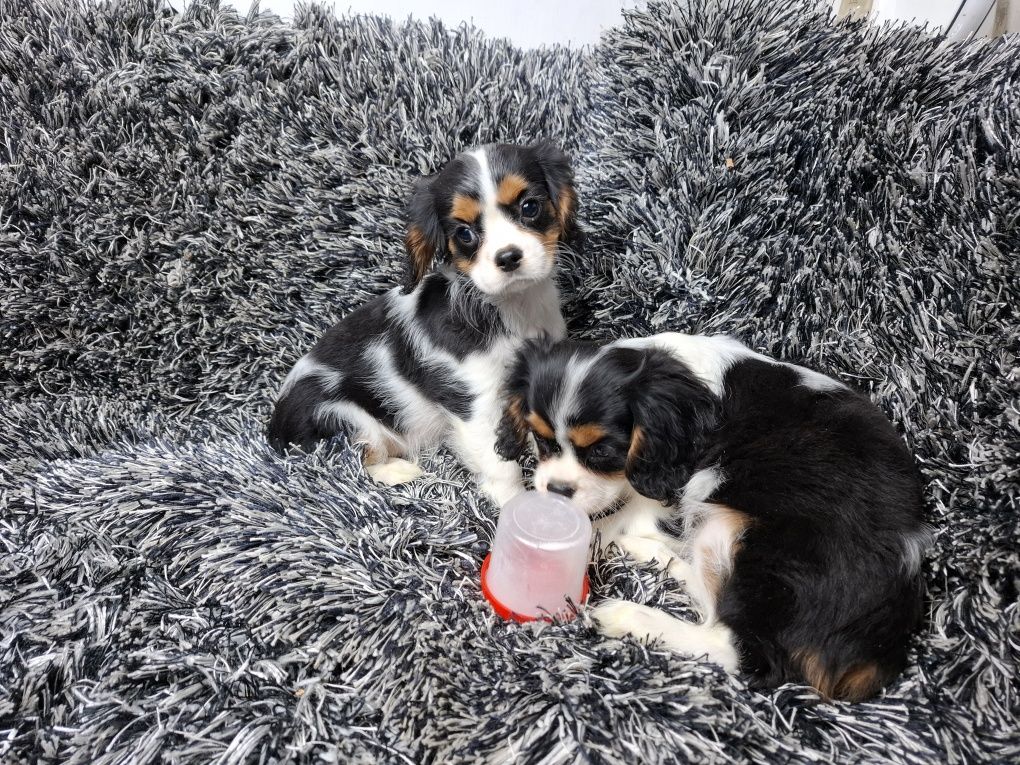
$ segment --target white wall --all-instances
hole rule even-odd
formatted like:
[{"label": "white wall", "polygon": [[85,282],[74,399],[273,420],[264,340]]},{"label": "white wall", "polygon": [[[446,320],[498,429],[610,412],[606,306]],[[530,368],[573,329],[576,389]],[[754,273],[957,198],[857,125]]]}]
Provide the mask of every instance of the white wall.
[{"label": "white wall", "polygon": [[[401,20],[411,16],[424,19],[435,15],[452,27],[468,20],[493,37],[507,37],[520,47],[534,47],[556,43],[566,43],[576,46],[596,43],[601,31],[620,22],[622,8],[635,8],[642,0],[512,0],[494,3],[466,0],[323,0],[325,5],[333,4],[339,16],[344,12],[384,14]],[[259,6],[262,11],[269,10],[284,18],[292,18],[295,0],[260,0]],[[252,0],[226,0],[244,13],[252,6]]]},{"label": "white wall", "polygon": [[[436,16],[452,27],[468,20],[491,36],[510,38],[517,45],[525,48],[557,43],[579,46],[596,43],[602,30],[620,22],[622,9],[637,8],[643,0],[504,0],[498,3],[473,0],[318,0],[323,4],[333,6],[337,13],[380,13],[400,20],[412,16],[422,19]],[[983,35],[1020,31],[1020,0],[830,0],[835,11],[870,15],[875,21],[898,20],[927,23],[931,28],[952,26],[950,36],[963,37],[976,31]],[[259,0],[259,9],[272,12],[284,18],[292,18],[296,0]],[[246,14],[255,0],[224,0]]]}]

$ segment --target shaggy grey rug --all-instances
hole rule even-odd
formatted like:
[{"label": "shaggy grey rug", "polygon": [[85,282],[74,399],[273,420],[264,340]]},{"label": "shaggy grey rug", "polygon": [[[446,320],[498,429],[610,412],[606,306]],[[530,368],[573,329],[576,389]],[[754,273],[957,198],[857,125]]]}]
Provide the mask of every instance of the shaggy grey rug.
[{"label": "shaggy grey rug", "polygon": [[[804,0],[652,5],[589,51],[523,52],[470,31],[303,11],[293,25],[200,5],[180,15],[157,3],[112,3],[93,10],[22,0],[0,0],[0,732],[0,761],[45,763],[366,762],[1005,762],[1020,759],[1018,660],[1020,337],[1020,40],[954,44],[922,32],[834,23]],[[927,512],[938,538],[925,563],[931,604],[908,671],[878,700],[853,706],[822,703],[800,686],[760,695],[714,668],[635,642],[602,640],[588,619],[542,628],[501,623],[479,596],[478,573],[496,515],[446,455],[436,455],[424,480],[390,491],[370,484],[345,444],[300,460],[275,457],[261,433],[273,394],[286,370],[326,326],[399,278],[402,201],[411,181],[472,143],[557,138],[576,159],[589,254],[564,269],[573,332],[598,337],[672,329],[732,333],[766,353],[814,364],[866,388],[902,431],[927,477]],[[686,613],[682,590],[645,568],[617,559],[593,567],[594,597],[624,596]]]}]

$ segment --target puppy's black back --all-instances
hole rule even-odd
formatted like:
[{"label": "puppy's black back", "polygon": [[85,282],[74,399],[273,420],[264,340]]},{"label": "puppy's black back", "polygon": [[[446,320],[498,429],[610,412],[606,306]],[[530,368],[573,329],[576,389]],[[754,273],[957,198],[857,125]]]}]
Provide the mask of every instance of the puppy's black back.
[{"label": "puppy's black back", "polygon": [[908,637],[921,618],[922,586],[912,542],[923,536],[920,481],[912,459],[888,420],[865,396],[843,387],[810,388],[795,368],[746,358],[727,370],[719,427],[701,466],[717,465],[725,478],[708,500],[737,509],[751,518],[734,557],[732,574],[719,594],[718,617],[736,633],[741,647],[743,669],[764,686],[805,678],[829,697],[854,700],[872,695],[905,666]]}]

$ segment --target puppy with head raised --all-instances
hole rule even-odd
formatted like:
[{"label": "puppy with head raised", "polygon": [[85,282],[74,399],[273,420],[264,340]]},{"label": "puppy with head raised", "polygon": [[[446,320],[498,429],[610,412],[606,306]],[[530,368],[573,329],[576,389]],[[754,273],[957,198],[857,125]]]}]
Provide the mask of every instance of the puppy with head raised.
[{"label": "puppy with head raised", "polygon": [[828,698],[859,701],[876,693],[905,666],[908,638],[919,622],[923,591],[919,568],[929,533],[921,518],[921,490],[914,462],[889,422],[866,397],[819,373],[758,355],[732,339],[667,333],[644,339],[618,341],[604,346],[539,340],[523,346],[508,379],[497,447],[506,459],[518,457],[534,443],[539,461],[535,476],[536,489],[565,494],[591,514],[612,513],[599,522],[604,547],[611,543],[642,561],[653,562],[684,583],[704,618],[700,625],[677,619],[658,609],[615,600],[595,607],[594,617],[606,634],[658,637],[677,652],[706,657],[731,671],[744,670],[756,684],[769,687],[788,681],[807,681]]},{"label": "puppy with head raised", "polygon": [[366,467],[376,480],[389,485],[406,481],[421,473],[414,461],[424,450],[446,443],[478,477],[484,490],[500,504],[521,489],[520,469],[516,462],[499,459],[493,448],[495,428],[500,416],[499,388],[514,351],[524,339],[546,334],[559,339],[566,333],[554,277],[558,252],[575,240],[575,199],[571,168],[564,154],[547,142],[527,146],[489,145],[458,155],[436,175],[418,181],[410,201],[406,239],[410,278],[404,289],[395,288],[349,314],[298,361],[283,382],[268,430],[269,441],[280,451],[291,445],[306,449],[346,427],[363,448]]}]

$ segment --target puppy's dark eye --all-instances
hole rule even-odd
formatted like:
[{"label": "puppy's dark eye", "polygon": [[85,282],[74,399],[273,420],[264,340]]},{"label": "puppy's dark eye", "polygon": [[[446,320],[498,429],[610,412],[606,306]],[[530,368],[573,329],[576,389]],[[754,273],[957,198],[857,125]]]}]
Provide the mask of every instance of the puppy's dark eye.
[{"label": "puppy's dark eye", "polygon": [[458,241],[467,246],[470,246],[474,244],[476,240],[476,234],[469,226],[460,226],[455,230],[455,235]]},{"label": "puppy's dark eye", "polygon": [[589,447],[587,453],[590,458],[597,459],[604,459],[612,456],[612,449],[608,444],[602,443],[597,443]]},{"label": "puppy's dark eye", "polygon": [[541,209],[540,203],[534,199],[526,199],[521,203],[520,208],[522,217],[529,219],[537,217]]}]

